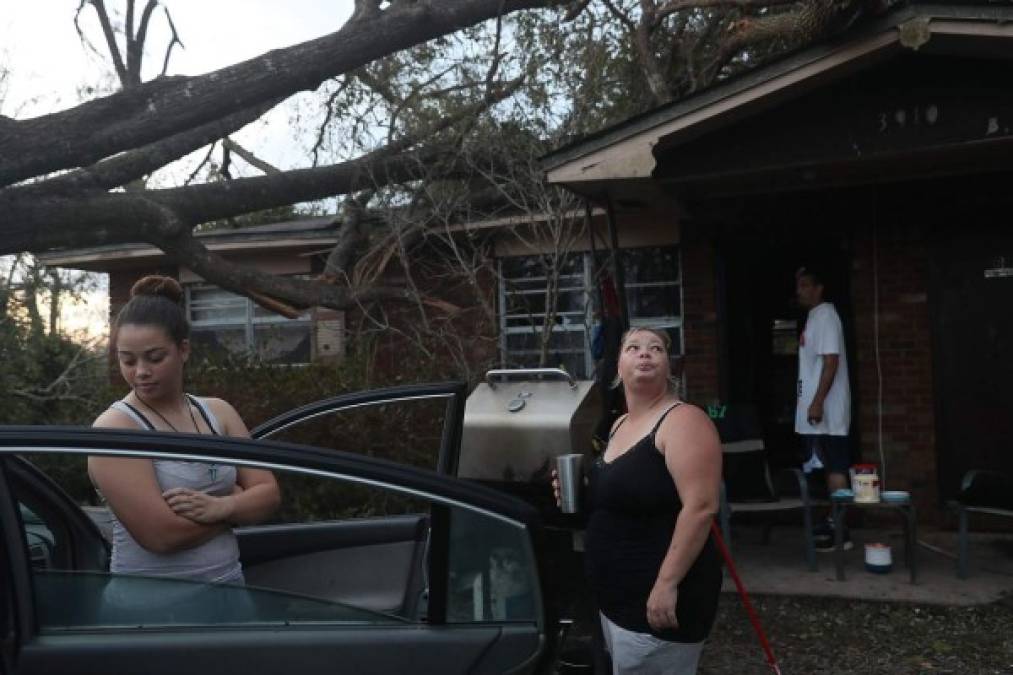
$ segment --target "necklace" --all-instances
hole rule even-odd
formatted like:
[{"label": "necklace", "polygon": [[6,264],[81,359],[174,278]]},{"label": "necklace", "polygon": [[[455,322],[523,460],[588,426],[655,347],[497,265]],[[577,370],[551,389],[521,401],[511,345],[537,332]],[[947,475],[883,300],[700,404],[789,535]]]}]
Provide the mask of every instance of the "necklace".
[{"label": "necklace", "polygon": [[[146,407],[153,412],[174,432],[179,433],[181,432],[155,407],[143,400],[135,391],[134,393],[137,399]],[[185,401],[186,406],[193,424],[195,433],[200,433],[193,411],[193,406],[189,401]],[[207,464],[210,479],[213,483],[216,480],[218,471],[218,465],[213,463]]]},{"label": "necklace", "polygon": [[[177,433],[181,431],[175,427],[159,410],[144,400],[134,391],[135,395],[142,404],[157,415],[171,430]],[[191,407],[188,401],[186,402],[186,406],[196,433],[200,433]]]}]

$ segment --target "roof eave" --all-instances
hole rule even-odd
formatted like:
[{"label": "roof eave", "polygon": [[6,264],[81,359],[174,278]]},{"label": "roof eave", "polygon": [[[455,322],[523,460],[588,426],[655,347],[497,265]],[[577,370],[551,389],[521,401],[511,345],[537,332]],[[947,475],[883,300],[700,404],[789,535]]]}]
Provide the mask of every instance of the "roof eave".
[{"label": "roof eave", "polygon": [[[168,260],[168,256],[156,247],[144,244],[128,244],[114,247],[98,247],[65,251],[56,251],[39,254],[39,258],[45,265],[93,271],[106,271],[110,269],[155,264]],[[284,250],[297,251],[302,249],[332,246],[338,241],[335,235],[322,237],[273,239],[267,238],[257,241],[207,242],[206,246],[211,251],[226,255],[247,252],[254,253],[264,251],[276,252]]]},{"label": "roof eave", "polygon": [[600,186],[613,181],[650,181],[656,165],[654,150],[660,143],[674,144],[777,104],[807,91],[817,84],[838,78],[898,52],[906,46],[915,49],[926,43],[911,44],[903,28],[919,20],[928,31],[926,38],[973,39],[1013,41],[1013,7],[992,8],[924,5],[905,7],[843,39],[815,46],[697,95],[654,110],[630,121],[605,130],[592,138],[560,149],[541,158],[549,183],[562,184],[582,194],[600,191]]}]

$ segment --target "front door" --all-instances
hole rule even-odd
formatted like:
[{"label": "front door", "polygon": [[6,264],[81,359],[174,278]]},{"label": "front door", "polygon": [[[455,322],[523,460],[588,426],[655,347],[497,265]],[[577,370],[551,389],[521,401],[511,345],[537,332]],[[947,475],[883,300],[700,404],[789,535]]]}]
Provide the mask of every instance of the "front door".
[{"label": "front door", "polygon": [[936,240],[933,269],[933,315],[938,463],[941,497],[951,498],[959,489],[961,477],[969,469],[989,469],[1013,475],[1013,388],[1010,381],[1013,365],[1013,236],[1007,225],[994,226],[955,236],[951,227]]},{"label": "front door", "polygon": [[[833,302],[844,324],[846,340],[850,346],[851,311],[848,239],[844,233],[808,230],[799,224],[762,223],[751,227],[743,226],[725,231],[720,245],[719,285],[723,290],[721,313],[722,352],[721,395],[725,414],[739,419],[758,420],[772,465],[779,467],[797,465],[799,458],[799,443],[794,431],[798,370],[798,336],[805,322],[805,314],[795,299],[795,272],[801,265],[816,265],[825,277],[826,299]],[[854,350],[849,348],[850,362],[854,363]]]}]

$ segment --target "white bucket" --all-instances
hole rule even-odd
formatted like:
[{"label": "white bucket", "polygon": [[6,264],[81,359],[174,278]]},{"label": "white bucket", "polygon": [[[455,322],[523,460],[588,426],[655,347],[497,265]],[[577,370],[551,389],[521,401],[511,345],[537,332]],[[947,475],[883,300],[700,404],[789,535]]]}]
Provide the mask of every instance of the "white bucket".
[{"label": "white bucket", "polygon": [[875,503],[880,501],[880,491],[879,478],[876,473],[856,473],[853,478],[854,501],[858,503]]},{"label": "white bucket", "polygon": [[871,543],[865,545],[865,566],[868,571],[882,574],[890,572],[892,568],[892,553],[890,545],[879,543]]}]

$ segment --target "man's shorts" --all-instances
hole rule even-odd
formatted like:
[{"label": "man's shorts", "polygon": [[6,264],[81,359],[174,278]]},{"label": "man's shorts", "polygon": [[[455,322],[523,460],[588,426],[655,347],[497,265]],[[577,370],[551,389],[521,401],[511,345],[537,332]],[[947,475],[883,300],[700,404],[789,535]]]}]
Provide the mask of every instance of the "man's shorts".
[{"label": "man's shorts", "polygon": [[848,436],[841,436],[822,434],[816,435],[802,435],[803,451],[807,460],[814,455],[820,460],[826,472],[847,474],[851,465],[851,459],[849,441]]}]

